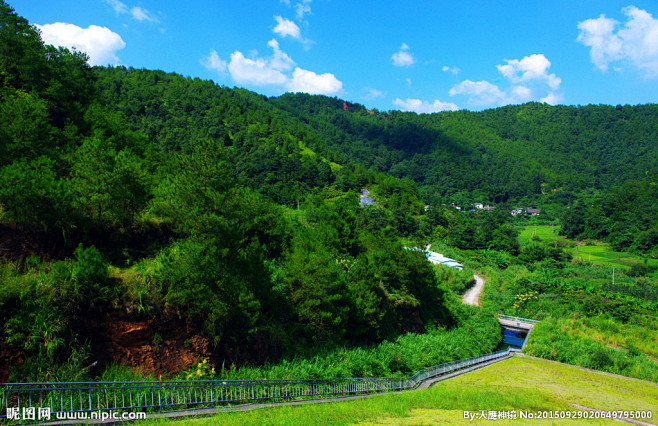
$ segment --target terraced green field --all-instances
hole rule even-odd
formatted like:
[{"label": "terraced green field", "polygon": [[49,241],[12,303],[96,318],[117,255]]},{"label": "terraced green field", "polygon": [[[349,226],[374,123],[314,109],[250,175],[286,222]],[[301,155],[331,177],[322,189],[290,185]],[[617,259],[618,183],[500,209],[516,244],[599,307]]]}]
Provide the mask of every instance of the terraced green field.
[{"label": "terraced green field", "polygon": [[[565,250],[571,254],[574,260],[578,260],[591,263],[597,265],[608,265],[628,269],[634,264],[646,260],[640,256],[629,253],[621,252],[614,252],[608,243],[600,242],[591,242],[587,244],[584,242],[578,242],[558,236],[559,226],[537,225],[531,225],[523,228],[520,233],[518,239],[521,247],[533,241],[533,237],[540,240],[534,239],[534,241],[546,244],[553,244],[556,240],[560,246],[565,246]],[[647,259],[648,263],[652,265],[658,266],[658,259]]]}]

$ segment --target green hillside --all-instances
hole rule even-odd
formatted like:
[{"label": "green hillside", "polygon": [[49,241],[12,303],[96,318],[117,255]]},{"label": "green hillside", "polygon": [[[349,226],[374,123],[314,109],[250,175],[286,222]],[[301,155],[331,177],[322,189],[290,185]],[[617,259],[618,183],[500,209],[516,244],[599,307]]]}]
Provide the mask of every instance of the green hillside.
[{"label": "green hillside", "polygon": [[[477,314],[459,305],[454,294],[467,287],[475,270],[513,266],[555,289],[574,277],[557,271],[570,271],[569,254],[540,245],[519,247],[517,227],[532,220],[562,221],[561,229],[571,237],[608,239],[612,245],[649,257],[656,253],[657,105],[568,107],[528,104],[475,113],[464,111],[426,115],[376,111],[334,98],[293,93],[274,98],[172,73],[119,67],[90,67],[84,54],[42,44],[38,30],[0,1],[0,382],[183,377],[196,371],[239,376],[245,369],[292,363],[292,375],[302,375],[307,361],[322,354],[365,352],[364,359],[385,360],[388,364],[366,368],[359,364],[349,371],[401,373],[405,364],[396,353],[378,351],[408,334],[434,336],[448,346],[460,344],[449,358],[492,351],[500,339],[492,310]],[[586,295],[587,306],[572,309],[593,316],[596,306],[624,321],[641,311],[617,294],[603,304],[593,295]],[[423,254],[408,247],[425,247],[428,242],[465,261],[463,273],[431,265]],[[540,218],[511,217],[508,206],[548,206]],[[637,287],[651,290],[656,286],[649,267],[638,272]],[[469,211],[475,202],[496,203],[496,210]],[[375,205],[361,206],[358,193],[369,190]],[[478,329],[478,339],[466,341],[460,335]],[[590,291],[578,281],[577,292]],[[643,315],[654,305],[641,306]]]}]

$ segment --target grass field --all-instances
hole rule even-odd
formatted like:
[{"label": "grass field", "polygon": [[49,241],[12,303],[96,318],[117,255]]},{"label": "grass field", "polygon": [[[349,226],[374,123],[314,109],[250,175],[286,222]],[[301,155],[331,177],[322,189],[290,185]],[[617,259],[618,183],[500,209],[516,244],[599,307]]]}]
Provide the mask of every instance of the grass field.
[{"label": "grass field", "polygon": [[[580,411],[575,405],[604,411],[623,410],[651,411],[652,418],[644,421],[653,424],[658,424],[658,385],[584,370],[579,368],[543,360],[524,357],[515,357],[486,368],[439,383],[428,389],[420,391],[381,395],[352,401],[284,407],[243,412],[223,413],[208,418],[186,419],[175,423],[183,425],[254,425],[258,424],[279,425],[351,424],[368,425],[410,425],[433,424],[470,425],[488,424],[503,425],[579,425],[584,424],[611,425],[620,423],[609,419],[575,420],[560,419],[520,420],[521,411],[531,412],[544,411]],[[476,419],[472,421],[464,418],[465,411],[481,416],[492,411],[516,412],[517,420]]]},{"label": "grass field", "polygon": [[[636,263],[643,262],[646,258],[629,253],[613,251],[607,243],[598,243],[595,245],[580,245],[566,249],[574,258],[583,261],[589,262],[596,265],[601,265],[618,266],[627,269]],[[658,260],[654,259],[646,259],[650,265],[658,266]]]},{"label": "grass field", "polygon": [[[557,236],[560,228],[556,226],[540,225],[530,225],[524,227],[520,232],[518,238],[520,246],[523,246],[534,240],[533,237],[537,237],[545,244],[551,244],[555,242],[557,237],[558,244],[562,246],[566,245],[565,250],[572,255],[573,258],[596,265],[608,265],[627,269],[637,262],[642,262],[646,259],[630,253],[620,252],[616,252],[611,249],[609,244],[597,241],[586,244],[582,242],[578,242]],[[648,263],[658,267],[658,259],[647,259]]]},{"label": "grass field", "polygon": [[[528,225],[521,229],[518,237],[519,243],[522,247],[531,241],[533,236],[540,238],[542,242],[554,242],[559,231],[559,226],[539,225]],[[562,239],[560,236],[558,239]]]}]

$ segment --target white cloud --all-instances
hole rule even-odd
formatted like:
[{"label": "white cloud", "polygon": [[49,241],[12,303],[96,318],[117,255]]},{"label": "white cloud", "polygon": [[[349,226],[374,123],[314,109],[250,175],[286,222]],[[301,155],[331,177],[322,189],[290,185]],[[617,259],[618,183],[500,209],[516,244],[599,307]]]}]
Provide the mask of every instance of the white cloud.
[{"label": "white cloud", "polygon": [[287,85],[287,89],[292,92],[303,92],[311,94],[322,94],[327,95],[340,93],[342,90],[342,82],[337,79],[332,73],[326,73],[319,75],[314,72],[302,69],[298,67],[294,71],[291,79]]},{"label": "white cloud", "polygon": [[117,15],[130,14],[132,18],[141,22],[146,21],[154,23],[159,23],[159,20],[157,16],[146,9],[139,6],[137,6],[130,8],[124,3],[119,0],[105,0],[105,2],[111,6],[114,10]]},{"label": "white cloud", "polygon": [[200,62],[205,68],[222,72],[226,71],[227,67],[227,62],[222,60],[221,59],[216,51],[212,49],[208,57],[201,59]]},{"label": "white cloud", "polygon": [[559,103],[563,100],[561,95],[554,93],[549,93],[548,95],[543,98],[540,99],[540,102],[545,103],[552,105],[555,105]]},{"label": "white cloud", "polygon": [[405,81],[406,81],[408,86],[411,87],[412,81],[410,78],[406,78]]},{"label": "white cloud", "polygon": [[506,96],[497,85],[484,81],[475,82],[470,80],[466,80],[451,88],[450,93],[449,91],[450,96],[461,95],[468,95],[469,97],[468,103],[475,106],[480,106],[496,104],[504,105]]},{"label": "white cloud", "polygon": [[290,0],[281,0],[281,4],[282,3],[289,7],[293,7],[296,11],[296,15],[298,20],[302,21],[307,14],[311,14],[311,6],[312,0],[299,0],[293,4]]},{"label": "white cloud", "polygon": [[268,44],[273,50],[272,56],[268,58],[259,58],[255,56],[252,58],[246,58],[241,52],[237,51],[231,54],[231,60],[228,66],[229,71],[233,80],[239,84],[246,84],[259,86],[268,85],[285,85],[289,78],[282,72],[289,71],[294,66],[294,62],[285,53],[280,50],[278,43],[274,38]]},{"label": "white cloud", "polygon": [[276,26],[273,30],[274,33],[278,34],[283,37],[289,36],[295,39],[301,39],[301,34],[300,29],[294,22],[279,16],[274,17],[277,22]]},{"label": "white cloud", "polygon": [[297,3],[294,6],[297,12],[297,18],[300,20],[304,19],[305,15],[307,14],[311,14],[311,9],[310,5],[312,0],[302,0]]},{"label": "white cloud", "polygon": [[339,94],[342,90],[342,82],[336,78],[334,74],[328,73],[320,74],[297,67],[294,61],[284,52],[280,48],[275,38],[268,42],[268,46],[274,51],[270,57],[258,57],[257,52],[252,52],[251,57],[246,57],[241,51],[235,51],[231,56],[228,65],[220,59],[218,55],[213,49],[209,56],[200,61],[207,68],[222,71],[227,68],[233,80],[239,84],[258,86],[277,86],[285,90],[296,92],[304,92],[312,94]]},{"label": "white cloud", "polygon": [[297,24],[290,20],[279,16],[273,16],[277,22],[277,24],[272,31],[282,37],[290,37],[297,40],[302,43],[307,51],[314,42],[308,39],[302,37],[300,28]]},{"label": "white cloud", "polygon": [[273,49],[273,54],[270,60],[271,67],[275,69],[285,71],[289,71],[296,64],[285,52],[281,51],[278,43],[275,38],[268,42],[268,46]]},{"label": "white cloud", "polygon": [[531,81],[540,81],[544,82],[553,90],[557,90],[561,83],[561,79],[554,74],[548,74],[548,70],[551,65],[550,61],[542,54],[535,54],[525,57],[521,60],[506,60],[507,65],[497,65],[497,70],[513,83],[521,83]]},{"label": "white cloud", "polygon": [[562,101],[562,95],[560,91],[561,79],[554,74],[549,74],[551,63],[543,54],[533,54],[522,59],[506,60],[506,64],[497,64],[497,69],[506,79],[509,87],[503,89],[499,86],[484,80],[478,82],[466,80],[454,86],[450,91],[450,96],[467,95],[469,105],[480,107],[485,106],[498,106],[536,101],[552,104],[556,104]]},{"label": "white cloud", "polygon": [[372,88],[365,88],[366,92],[366,94],[361,98],[368,100],[373,100],[378,98],[382,98],[386,96],[387,92],[385,92]]},{"label": "white cloud", "polygon": [[413,65],[415,61],[411,53],[409,53],[409,47],[406,43],[402,43],[399,51],[393,54],[391,58],[394,66],[402,67],[403,66],[409,66]]},{"label": "white cloud", "polygon": [[455,75],[455,76],[459,74],[460,70],[460,69],[456,67],[451,67],[443,65],[442,70],[444,72],[449,72]]},{"label": "white cloud", "polygon": [[154,23],[158,23],[159,19],[153,14],[146,9],[138,6],[131,9],[131,14],[133,18],[141,22],[146,21]]},{"label": "white cloud", "polygon": [[598,19],[590,19],[579,23],[578,28],[580,32],[577,40],[587,46],[591,47],[590,54],[591,61],[602,71],[607,71],[609,62],[618,60],[622,58],[621,52],[622,46],[622,41],[617,35],[613,34],[614,29],[619,22],[605,17],[605,15],[601,15]]},{"label": "white cloud", "polygon": [[241,52],[237,51],[231,54],[231,60],[228,66],[228,69],[234,81],[239,84],[246,84],[259,86],[268,85],[281,85],[286,83],[287,77],[282,72],[271,67],[266,59],[259,58],[255,59],[245,58]]},{"label": "white cloud", "polygon": [[438,100],[434,100],[432,103],[418,99],[412,99],[408,98],[404,100],[397,98],[392,103],[404,111],[412,111],[418,113],[430,113],[446,111],[456,111],[460,109],[456,104],[447,102],[442,102]]},{"label": "white cloud", "polygon": [[128,13],[129,9],[125,4],[118,0],[106,0],[106,4],[107,2],[114,10],[117,14],[121,14]]},{"label": "white cloud", "polygon": [[82,28],[72,24],[57,22],[56,23],[43,25],[36,25],[41,32],[41,36],[45,43],[69,48],[73,48],[86,53],[89,57],[89,65],[115,65],[120,61],[115,52],[125,47],[125,43],[120,36],[107,28],[93,25],[86,28]]},{"label": "white cloud", "polygon": [[591,48],[590,57],[593,64],[603,72],[607,71],[610,63],[620,61],[628,62],[640,71],[645,78],[651,78],[658,77],[658,20],[645,10],[633,6],[629,6],[621,10],[627,17],[627,21],[624,25],[613,19],[607,18],[603,13],[598,19],[589,19],[578,23],[579,34],[577,41]]},{"label": "white cloud", "polygon": [[508,103],[524,103],[532,100],[533,95],[532,91],[529,87],[518,85],[520,86],[512,86],[509,90],[510,94],[510,98],[505,101]]}]

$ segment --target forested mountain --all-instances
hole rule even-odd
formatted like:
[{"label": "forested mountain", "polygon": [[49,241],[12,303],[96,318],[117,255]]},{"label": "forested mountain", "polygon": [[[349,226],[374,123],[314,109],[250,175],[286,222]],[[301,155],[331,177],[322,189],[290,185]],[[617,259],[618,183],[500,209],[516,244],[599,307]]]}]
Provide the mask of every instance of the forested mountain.
[{"label": "forested mountain", "polygon": [[368,111],[357,105],[349,105],[346,113],[342,101],[300,94],[287,94],[271,101],[331,136],[330,148],[348,158],[397,177],[410,177],[427,193],[451,196],[463,191],[477,194],[485,200],[503,202],[558,189],[563,192],[576,192],[586,189],[602,189],[621,184],[629,179],[656,175],[658,168],[658,105],[612,107],[591,105],[582,107],[555,106],[533,103],[477,112],[464,111],[417,115],[413,113]]},{"label": "forested mountain", "polygon": [[[658,175],[658,106],[568,107],[528,104],[475,113],[464,111],[426,115],[376,111],[334,98],[293,93],[273,98],[171,73],[118,67],[89,67],[84,54],[42,44],[38,31],[0,0],[0,361],[1,380],[70,380],[90,374],[85,359],[100,358],[97,370],[112,362],[138,363],[121,344],[129,330],[144,330],[130,344],[195,353],[221,363],[263,362],[314,346],[378,342],[406,332],[435,332],[458,322],[444,295],[470,281],[469,273],[435,272],[422,254],[404,247],[437,240],[468,250],[489,249],[517,256],[519,249],[508,211],[461,213],[449,207],[451,202],[533,202],[570,203],[587,191],[596,193],[630,180]],[[358,191],[369,188],[377,205],[360,207]],[[159,366],[151,371],[170,372],[171,368]]]},{"label": "forested mountain", "polygon": [[[358,163],[372,170],[414,180],[426,196],[479,198],[498,203],[530,198],[555,190],[566,201],[585,189],[599,190],[619,185],[627,180],[658,174],[658,105],[567,107],[533,103],[478,112],[463,111],[420,115],[413,113],[369,111],[363,106],[332,98],[302,94],[290,94],[268,99],[240,89],[226,89],[204,82],[161,72],[119,69],[96,69],[105,99],[123,111],[135,129],[141,129],[167,149],[186,150],[195,138],[207,136],[233,144],[241,151],[251,150],[254,143],[258,145],[253,153],[257,157],[274,145],[293,153],[307,147],[329,160],[339,164]],[[265,172],[264,165],[256,159],[251,166],[240,170],[247,176]],[[257,185],[264,183],[262,175]],[[328,176],[325,166],[323,176]]]}]

